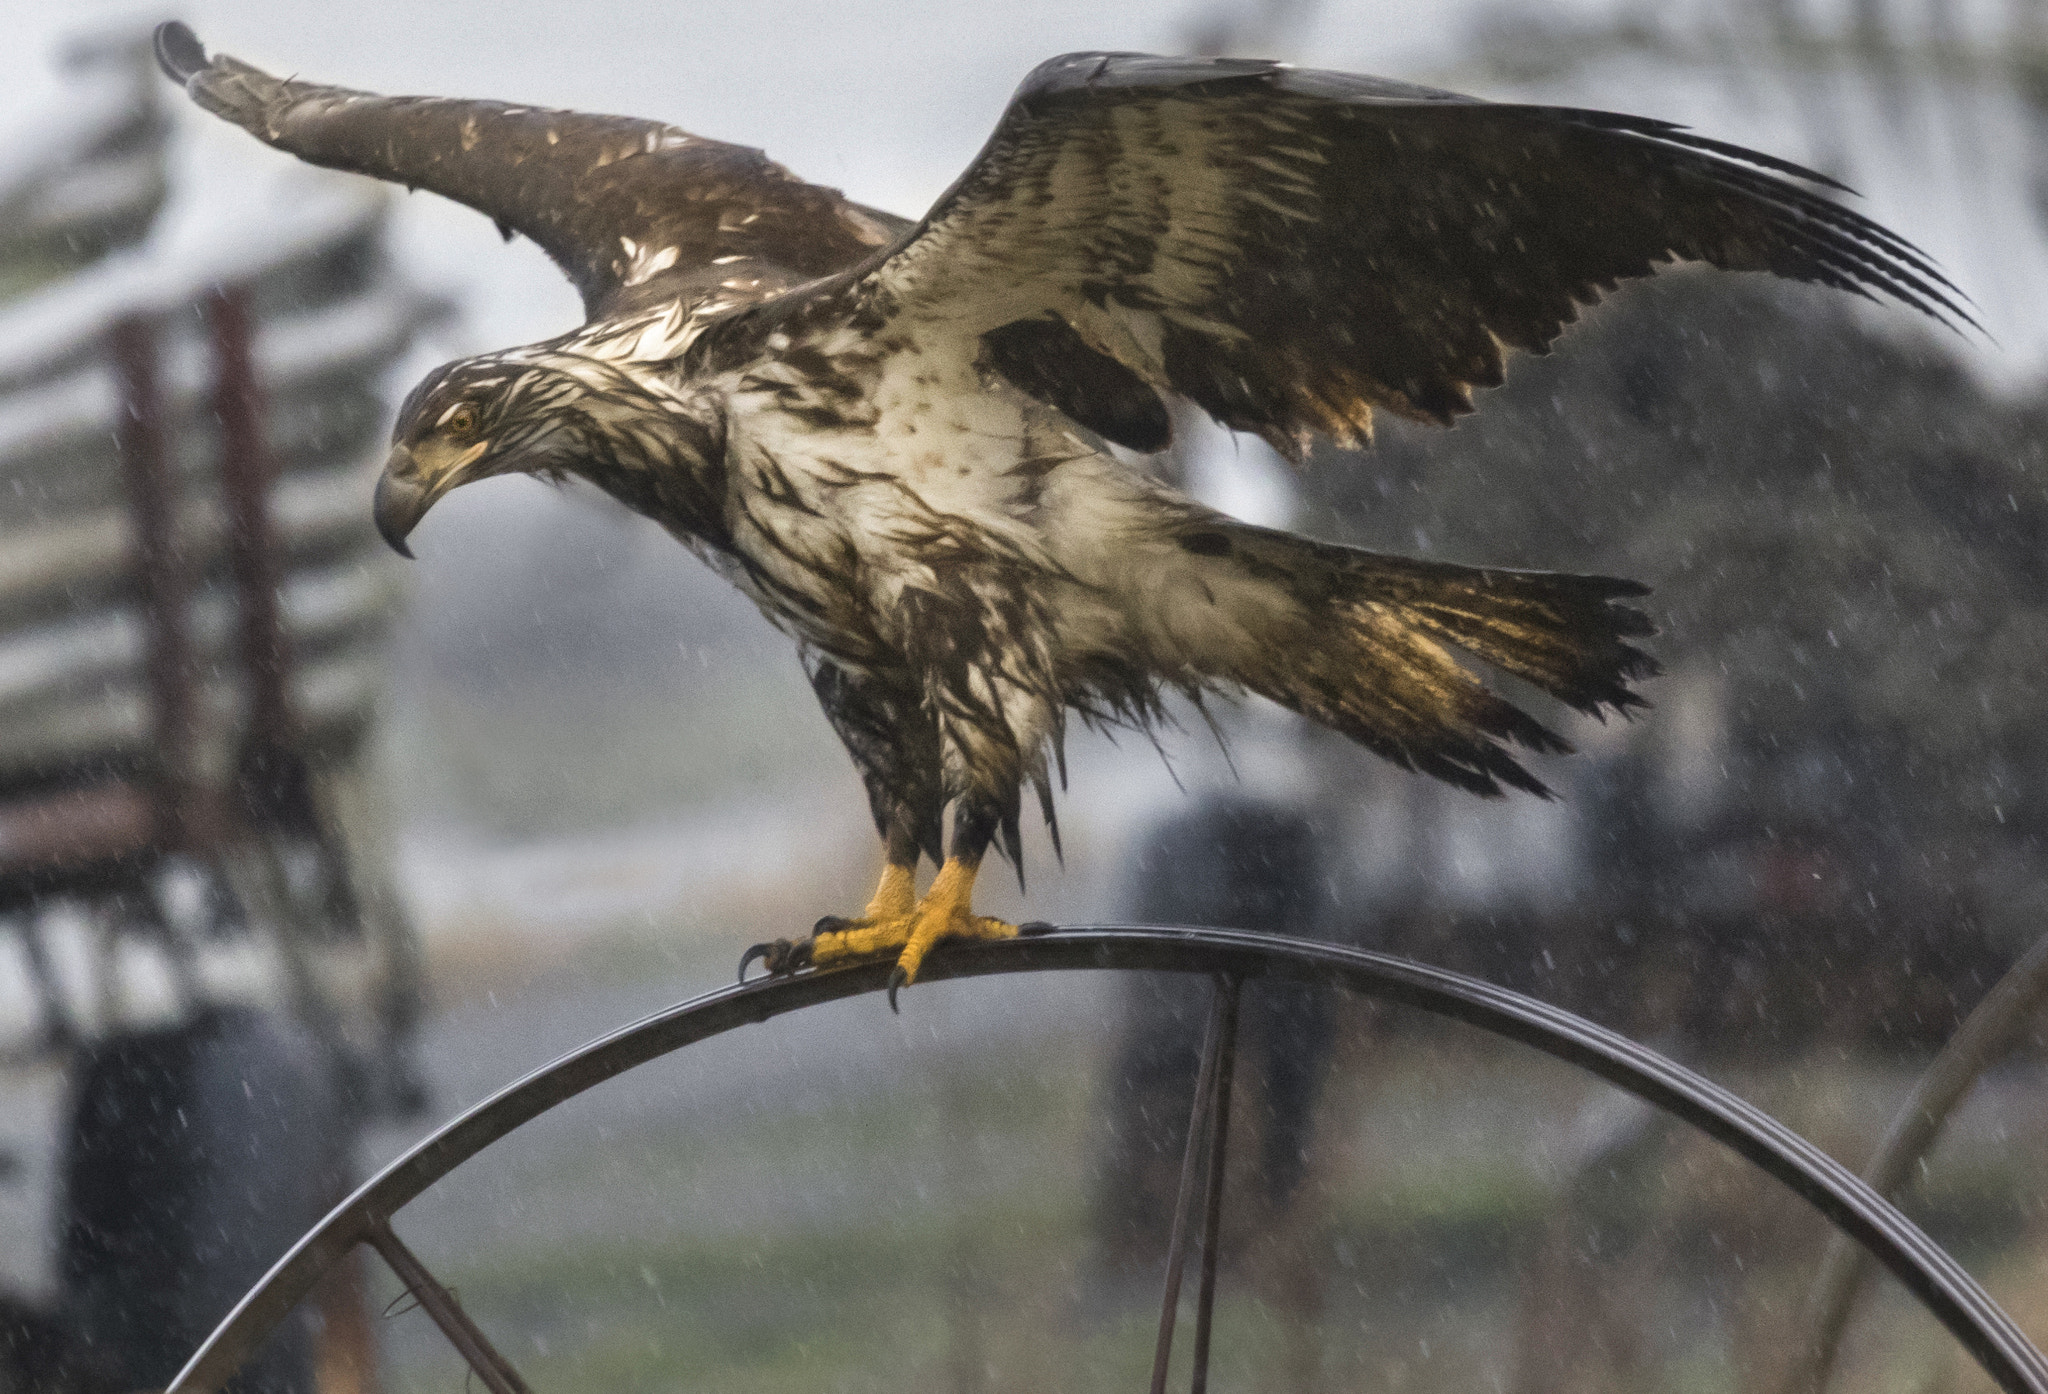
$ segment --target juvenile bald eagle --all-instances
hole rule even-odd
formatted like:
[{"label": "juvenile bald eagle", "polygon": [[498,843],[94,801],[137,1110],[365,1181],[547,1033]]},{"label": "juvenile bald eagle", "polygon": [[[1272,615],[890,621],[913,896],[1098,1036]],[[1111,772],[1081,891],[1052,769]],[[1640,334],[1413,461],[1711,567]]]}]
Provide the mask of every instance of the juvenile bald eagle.
[{"label": "juvenile bald eagle", "polygon": [[[743,591],[799,645],[819,699],[865,782],[887,869],[859,917],[821,920],[809,939],[754,947],[773,972],[891,953],[907,983],[937,940],[1017,932],[971,911],[971,885],[991,844],[1017,859],[1021,789],[1030,784],[1048,821],[1066,721],[1151,725],[1166,694],[1256,693],[1332,727],[1394,762],[1484,795],[1545,789],[1509,751],[1564,752],[1566,742],[1478,681],[1459,655],[1515,675],[1585,713],[1626,712],[1655,663],[1627,640],[1651,633],[1628,580],[1463,567],[1373,554],[1237,522],[1191,500],[1111,452],[1164,449],[1173,394],[1298,461],[1317,439],[1362,444],[1376,409],[1447,425],[1518,349],[1540,352],[1597,296],[1672,259],[1777,273],[1967,321],[1950,284],[1907,242],[1818,192],[1824,176],[1643,117],[1477,100],[1395,82],[1256,62],[1083,53],[1052,59],[1028,76],[976,161],[914,226],[799,180],[758,153],[651,122],[477,101],[388,97],[275,77],[204,49],[187,27],[169,23],[156,36],[161,67],[203,107],[301,159],[443,193],[541,245],[582,292],[587,323],[561,337],[440,367],[403,402],[373,512],[394,548],[451,488],[509,471],[584,478],[660,524]],[[922,899],[914,891],[920,854],[940,867]]]}]

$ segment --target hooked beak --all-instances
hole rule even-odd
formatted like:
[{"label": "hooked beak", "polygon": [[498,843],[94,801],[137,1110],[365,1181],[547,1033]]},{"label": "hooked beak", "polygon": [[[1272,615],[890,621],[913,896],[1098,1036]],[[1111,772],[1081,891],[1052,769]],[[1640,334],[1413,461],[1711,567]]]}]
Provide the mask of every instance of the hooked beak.
[{"label": "hooked beak", "polygon": [[397,446],[393,451],[375,487],[373,499],[373,518],[380,535],[401,557],[413,558],[406,539],[435,501],[436,494],[418,482],[416,464],[406,447]]},{"label": "hooked beak", "polygon": [[431,438],[416,450],[400,443],[394,446],[373,494],[373,518],[383,539],[402,556],[413,557],[405,539],[441,496],[487,471],[482,463],[490,450],[490,441],[478,441],[463,449]]}]

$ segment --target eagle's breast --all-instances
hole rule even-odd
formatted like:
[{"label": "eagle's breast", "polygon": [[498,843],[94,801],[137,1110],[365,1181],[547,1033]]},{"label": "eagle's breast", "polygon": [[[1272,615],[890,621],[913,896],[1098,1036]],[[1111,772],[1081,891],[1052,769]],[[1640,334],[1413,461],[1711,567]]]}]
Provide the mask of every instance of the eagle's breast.
[{"label": "eagle's breast", "polygon": [[846,656],[876,644],[896,654],[905,648],[906,597],[970,585],[970,574],[996,563],[1013,566],[1040,556],[1035,513],[1045,471],[1031,467],[1044,434],[1029,403],[1012,391],[992,390],[973,361],[972,344],[868,339],[843,330],[778,345],[727,377],[726,400],[731,530],[750,576],[746,589],[775,622],[814,646]]}]

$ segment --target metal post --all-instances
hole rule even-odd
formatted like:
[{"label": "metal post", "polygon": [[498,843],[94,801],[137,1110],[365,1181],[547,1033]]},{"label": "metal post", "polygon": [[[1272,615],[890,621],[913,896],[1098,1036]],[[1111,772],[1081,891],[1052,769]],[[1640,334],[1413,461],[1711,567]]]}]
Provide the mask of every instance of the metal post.
[{"label": "metal post", "polygon": [[376,1250],[493,1394],[532,1394],[514,1367],[500,1354],[460,1306],[456,1298],[397,1237],[386,1220],[375,1218],[370,1223],[363,1238]]},{"label": "metal post", "polygon": [[194,749],[196,722],[193,656],[188,624],[189,575],[178,546],[179,496],[168,455],[159,370],[159,326],[150,318],[129,315],[113,324],[108,344],[121,397],[117,437],[132,528],[132,555],[136,597],[146,634],[146,677],[151,716],[153,764],[150,774],[155,846],[167,851],[192,851]]},{"label": "metal post", "polygon": [[251,756],[259,761],[294,748],[296,731],[289,695],[290,654],[278,600],[280,573],[269,512],[269,491],[274,473],[263,431],[259,383],[256,378],[247,290],[237,286],[216,288],[205,301],[215,360],[214,406],[221,430],[220,474],[228,520],[229,557],[239,612],[238,646],[246,684],[248,706],[246,738]]},{"label": "metal post", "polygon": [[314,1295],[320,1322],[315,1368],[315,1388],[319,1394],[381,1394],[377,1339],[368,1304],[367,1286],[368,1266],[361,1248],[353,1248],[329,1271]]},{"label": "metal post", "polygon": [[1219,978],[1213,991],[1200,1064],[1190,1111],[1189,1125],[1170,1236],[1161,1313],[1150,1388],[1151,1394],[1164,1394],[1176,1320],[1184,1265],[1188,1214],[1201,1154],[1205,1126],[1210,1119],[1226,1015],[1234,1015],[1236,979]]},{"label": "metal post", "polygon": [[[269,503],[275,469],[264,434],[262,396],[255,365],[252,322],[246,286],[217,287],[205,301],[216,368],[215,407],[221,424],[221,479],[229,521],[229,554],[239,613],[238,641],[248,709],[237,773],[245,814],[261,833],[284,833],[310,841],[320,861],[323,922],[306,924],[306,930],[358,934],[362,922],[342,843],[322,811],[291,690],[293,654],[279,599],[282,563]],[[274,855],[275,844],[266,836],[263,847]]]},{"label": "metal post", "polygon": [[1211,1116],[1204,1219],[1202,1235],[1202,1258],[1190,1394],[1206,1394],[1218,1256],[1220,1247],[1223,1185],[1226,1167],[1240,982],[1232,976],[1219,982],[1218,993],[1223,1002],[1220,1045]]}]

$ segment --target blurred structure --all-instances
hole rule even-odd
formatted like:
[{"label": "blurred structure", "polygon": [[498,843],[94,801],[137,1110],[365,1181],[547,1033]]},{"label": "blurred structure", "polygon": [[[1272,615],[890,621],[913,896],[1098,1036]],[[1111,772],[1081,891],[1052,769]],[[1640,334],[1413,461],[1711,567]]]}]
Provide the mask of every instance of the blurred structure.
[{"label": "blurred structure", "polygon": [[[1599,736],[1565,769],[1567,896],[1496,876],[1463,896],[1454,877],[1388,929],[1407,952],[1482,972],[1723,1068],[1782,1066],[1812,1056],[1896,1057],[1935,1046],[2037,931],[2041,893],[2043,664],[2048,500],[2040,488],[2043,405],[1993,399],[1932,345],[1901,342],[1798,294],[1676,275],[1594,313],[1567,353],[1529,365],[1450,438],[1390,429],[1377,452],[1378,476],[1331,468],[1310,486],[1337,529],[1376,546],[1428,541],[1439,556],[1493,549],[1516,562],[1615,572],[1650,581],[1669,672],[1646,719]],[[1801,1257],[1763,1194],[1704,1203],[1671,1186],[1674,1162],[1662,1130],[1602,1139],[1542,1264],[1575,1282],[1534,1281],[1526,1332],[1617,1327],[1614,1310],[1559,1312],[1562,1293],[1632,1302],[1633,1279],[1680,1251],[1721,1284],[1754,1387],[1769,1387],[1787,1333],[1743,1268]],[[1658,1348],[1614,1339],[1615,1362],[1601,1379],[1555,1367],[1556,1343],[1537,1339],[1525,1388],[1631,1388]],[[1465,810],[1431,791],[1423,804],[1440,837],[1546,811]]]},{"label": "blurred structure", "polygon": [[[2035,772],[2048,767],[2040,736],[2048,499],[2040,491],[2042,405],[1992,399],[1931,344],[1900,342],[1803,295],[1679,274],[1594,312],[1566,353],[1525,365],[1472,422],[1445,437],[1388,429],[1369,472],[1327,468],[1309,486],[1333,527],[1364,543],[1457,556],[1491,547],[1520,564],[1599,570],[1649,581],[1667,673],[1647,718],[1591,737],[1586,755],[1558,767],[1570,812],[1565,899],[1496,881],[1474,897],[1441,891],[1407,934],[1429,956],[1483,953],[1471,921],[1523,920],[1525,947],[1485,967],[1641,1035],[1673,1031],[1727,1049],[1731,1013],[1748,1021],[1739,1048],[1780,1052],[1830,1030],[1844,1040],[1937,1041],[2027,939],[2043,824]],[[1631,978],[1675,973],[1683,1000]],[[1438,819],[1455,823],[1465,811],[1436,798]]]},{"label": "blurred structure", "polygon": [[78,43],[66,56],[68,82],[64,107],[10,133],[13,166],[0,174],[0,294],[11,298],[86,266],[109,253],[136,244],[146,236],[170,191],[163,149],[170,123],[154,92],[155,72],[136,63],[132,34]]},{"label": "blurred structure", "polygon": [[[38,1233],[8,1234],[1,1246],[0,1389],[118,1391],[164,1383],[235,1298],[346,1186],[356,1134],[371,1118],[420,1103],[408,1043],[420,991],[411,931],[394,897],[366,763],[398,586],[367,513],[385,371],[439,306],[398,280],[382,256],[383,194],[337,177],[168,195],[166,117],[145,30],[87,43],[73,55],[77,101],[9,145],[35,158],[1,175],[0,311],[0,825],[0,1038],[16,1095],[57,1070],[55,1108],[15,1115],[0,1142],[16,1164],[0,1185],[38,1193]],[[304,1323],[270,1355],[250,1390],[312,1389],[315,1366],[368,1376],[365,1330],[356,1293],[334,1293],[323,1323]]]}]

